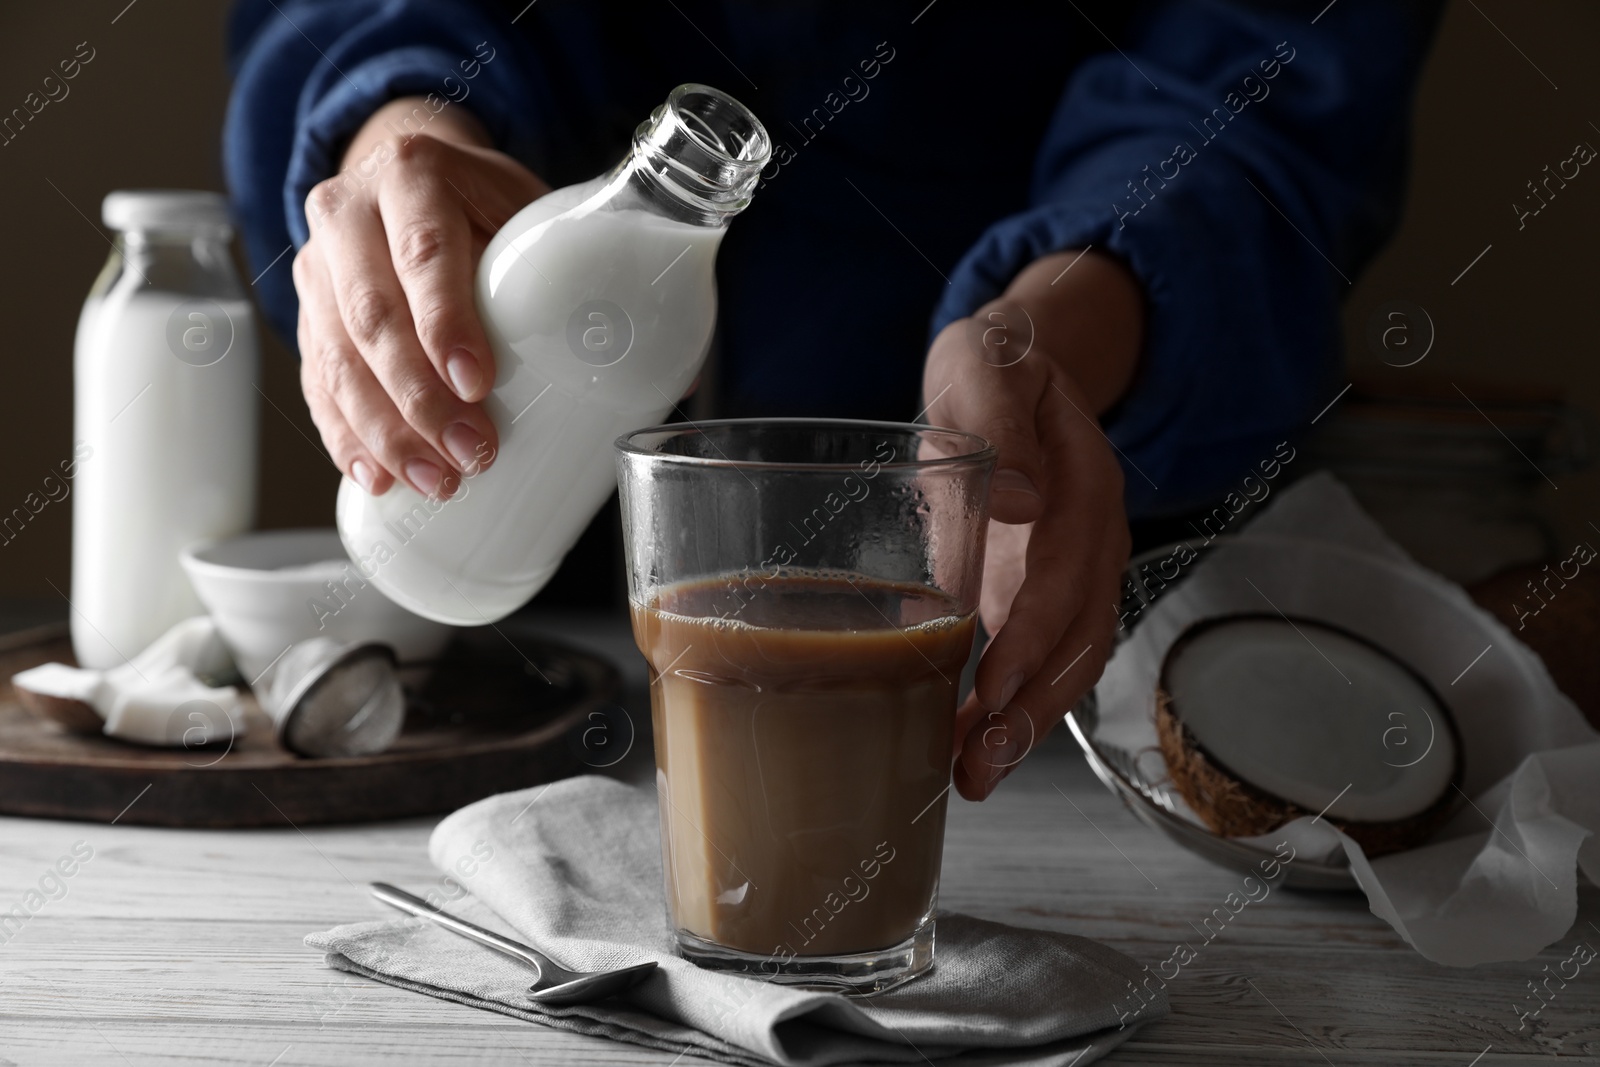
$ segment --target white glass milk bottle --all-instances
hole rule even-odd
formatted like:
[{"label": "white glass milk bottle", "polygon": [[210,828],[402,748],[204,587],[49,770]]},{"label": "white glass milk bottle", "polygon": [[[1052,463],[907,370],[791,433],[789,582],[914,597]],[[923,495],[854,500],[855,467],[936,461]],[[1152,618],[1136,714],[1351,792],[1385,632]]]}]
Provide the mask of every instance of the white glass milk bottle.
[{"label": "white glass milk bottle", "polygon": [[692,383],[708,351],[716,316],[715,256],[729,219],[747,207],[771,148],[766,132],[750,111],[727,95],[703,85],[683,85],[637,128],[631,152],[605,176],[547,194],[515,215],[489,243],[477,269],[476,302],[496,358],[496,384],[485,404],[500,434],[494,466],[465,479],[450,499],[426,498],[400,483],[374,498],[347,477],[338,491],[337,519],[344,545],[362,571],[391,599],[418,614],[455,625],[475,625],[500,619],[538,593],[616,484],[611,442],[622,433],[661,421]]},{"label": "white glass milk bottle", "polygon": [[175,623],[203,611],[179,565],[178,553],[192,542],[242,532],[254,522],[258,350],[252,311],[229,255],[230,231],[226,201],[219,193],[154,190],[113,192],[103,200],[103,222],[117,232],[111,257],[93,287],[79,319],[75,347],[75,444],[80,458],[74,479],[71,636],[80,666],[107,669],[133,657]]}]

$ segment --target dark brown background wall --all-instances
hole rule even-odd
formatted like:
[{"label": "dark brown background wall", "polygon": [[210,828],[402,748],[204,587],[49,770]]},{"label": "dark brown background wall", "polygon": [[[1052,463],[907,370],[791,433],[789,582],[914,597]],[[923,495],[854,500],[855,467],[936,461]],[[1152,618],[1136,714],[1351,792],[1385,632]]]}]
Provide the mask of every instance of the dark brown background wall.
[{"label": "dark brown background wall", "polygon": [[[1600,370],[1591,318],[1597,280],[1593,236],[1600,232],[1600,169],[1587,168],[1519,233],[1511,206],[1545,164],[1557,164],[1579,140],[1600,146],[1600,70],[1592,59],[1600,34],[1600,5],[1584,0],[1477,0],[1452,2],[1425,77],[1416,116],[1415,161],[1406,218],[1397,240],[1351,292],[1346,319],[1351,362],[1392,383],[1407,375],[1558,386],[1576,403],[1600,411]],[[118,187],[222,187],[217,140],[227,92],[221,42],[225,4],[211,0],[99,0],[7,7],[0,39],[0,112],[9,112],[84,40],[96,53],[63,100],[50,104],[0,155],[0,322],[5,338],[0,378],[0,511],[10,511],[71,451],[71,344],[80,303],[109,249],[98,223],[101,196]],[[264,336],[260,523],[264,526],[330,525],[337,476],[316,447],[289,353]],[[53,598],[68,582],[70,503],[51,504],[0,552],[0,597]],[[1399,298],[1425,307],[1437,328],[1437,343],[1425,362],[1403,371],[1385,367],[1366,345],[1366,322],[1381,305]],[[1565,476],[1544,494],[1566,541],[1600,520],[1600,473]],[[1450,282],[1489,245],[1490,249],[1456,285]]]}]

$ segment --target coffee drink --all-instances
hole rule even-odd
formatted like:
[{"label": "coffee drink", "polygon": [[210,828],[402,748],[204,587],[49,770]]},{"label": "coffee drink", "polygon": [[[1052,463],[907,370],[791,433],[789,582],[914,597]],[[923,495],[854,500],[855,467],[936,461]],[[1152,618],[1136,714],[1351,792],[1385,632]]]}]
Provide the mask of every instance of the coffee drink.
[{"label": "coffee drink", "polygon": [[715,946],[782,958],[849,955],[897,946],[913,936],[931,914],[938,882],[958,682],[974,636],[974,616],[938,590],[841,574],[797,572],[753,580],[732,577],[667,585],[650,604],[633,606],[634,637],[649,662],[667,891],[679,931]]}]

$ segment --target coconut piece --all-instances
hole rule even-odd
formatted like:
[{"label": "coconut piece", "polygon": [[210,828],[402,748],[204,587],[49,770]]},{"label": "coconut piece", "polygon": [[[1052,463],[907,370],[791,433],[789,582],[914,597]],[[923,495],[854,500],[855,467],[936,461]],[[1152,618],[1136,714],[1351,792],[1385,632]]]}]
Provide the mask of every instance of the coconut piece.
[{"label": "coconut piece", "polygon": [[1379,647],[1355,635],[1323,623],[1274,615],[1236,615],[1203,620],[1182,633],[1167,651],[1159,679],[1156,720],[1160,748],[1177,791],[1209,828],[1226,837],[1264,835],[1299,817],[1322,815],[1374,856],[1410,848],[1431,836],[1453,812],[1462,775],[1462,744],[1449,709],[1423,678]]},{"label": "coconut piece", "polygon": [[57,723],[70,732],[81,734],[100,734],[104,725],[103,719],[91,704],[100,682],[99,672],[78,669],[59,663],[46,663],[12,676],[11,683],[20,703],[37,716]]},{"label": "coconut piece", "polygon": [[12,676],[12,683],[19,699],[30,711],[77,733],[99,733],[143,744],[190,747],[243,736],[245,728],[239,691],[232,687],[211,687],[196,671],[215,669],[219,656],[226,656],[210,617],[196,616],[178,623],[128,662],[104,671],[78,668],[59,663],[44,664]]}]

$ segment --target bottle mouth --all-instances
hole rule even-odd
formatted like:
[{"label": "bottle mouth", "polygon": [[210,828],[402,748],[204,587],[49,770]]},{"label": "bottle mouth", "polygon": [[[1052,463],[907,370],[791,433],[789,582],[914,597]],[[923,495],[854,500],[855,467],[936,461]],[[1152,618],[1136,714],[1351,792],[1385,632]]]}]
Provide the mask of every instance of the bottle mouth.
[{"label": "bottle mouth", "polygon": [[706,85],[690,83],[678,86],[636,131],[634,140],[636,163],[648,168],[673,195],[702,210],[719,215],[732,215],[746,208],[771,154],[771,141],[763,125],[749,109],[727,94]]},{"label": "bottle mouth", "polygon": [[114,191],[105,196],[102,206],[102,222],[111,229],[127,232],[152,232],[182,236],[211,231],[232,231],[227,199],[220,193],[196,190],[143,189]]}]

